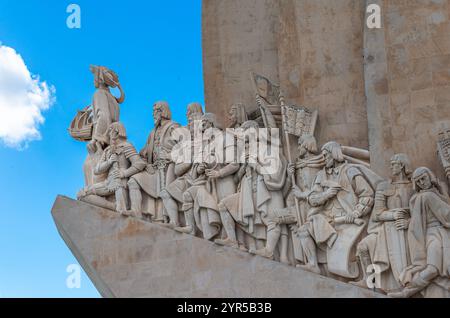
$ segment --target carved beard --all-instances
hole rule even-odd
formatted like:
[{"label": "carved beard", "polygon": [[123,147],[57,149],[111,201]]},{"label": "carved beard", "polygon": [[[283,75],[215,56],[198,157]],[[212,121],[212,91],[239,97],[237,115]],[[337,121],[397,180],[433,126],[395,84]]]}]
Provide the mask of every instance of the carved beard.
[{"label": "carved beard", "polygon": [[113,153],[115,153],[117,146],[119,143],[119,138],[114,138],[116,139],[111,139],[111,149]]},{"label": "carved beard", "polygon": [[155,127],[159,127],[161,123],[162,119],[162,118],[160,115],[159,118],[155,119],[154,124]]},{"label": "carved beard", "polygon": [[306,148],[304,147],[300,147],[299,150],[299,156],[300,158],[304,158],[307,154],[308,152]]}]

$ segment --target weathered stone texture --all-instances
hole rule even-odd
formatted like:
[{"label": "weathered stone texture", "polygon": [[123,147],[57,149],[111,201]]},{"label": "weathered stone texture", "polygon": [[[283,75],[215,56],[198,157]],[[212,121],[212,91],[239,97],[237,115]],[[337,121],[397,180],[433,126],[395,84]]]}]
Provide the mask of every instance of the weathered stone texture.
[{"label": "weathered stone texture", "polygon": [[[450,101],[450,39],[449,4],[447,0],[414,0],[406,1],[385,0],[379,1],[383,11],[383,30],[366,30],[366,39],[365,44],[368,54],[375,57],[372,62],[378,66],[368,66],[376,69],[377,74],[372,78],[366,76],[366,86],[368,90],[368,104],[371,152],[375,155],[372,160],[376,170],[386,172],[390,155],[400,152],[407,153],[412,159],[414,166],[427,166],[444,178],[436,154],[436,143],[438,131],[444,127],[450,127],[450,110],[448,106]],[[381,81],[386,89],[376,92],[375,88]],[[376,33],[380,35],[376,38],[372,37]]]},{"label": "weathered stone texture", "polygon": [[[251,111],[256,107],[248,73],[249,69],[264,74],[282,86],[288,101],[319,109],[320,115],[317,137],[320,143],[335,139],[342,144],[359,147],[371,147],[373,169],[381,174],[388,177],[387,165],[392,154],[400,152],[406,153],[412,158],[414,166],[424,165],[431,167],[442,179],[443,175],[436,156],[436,141],[438,129],[450,126],[450,27],[449,15],[450,7],[448,0],[260,0],[203,0],[203,36],[206,109],[223,115],[234,101],[245,102]],[[382,29],[368,29],[366,25],[366,6],[377,2],[382,9]]]},{"label": "weathered stone texture", "polygon": [[60,233],[101,294],[106,297],[268,297],[382,297],[379,294],[334,280],[233,249],[221,247],[205,240],[188,235],[181,234],[154,224],[135,219],[122,217],[117,213],[64,197],[58,197],[52,210],[53,217]]},{"label": "weathered stone texture", "polygon": [[321,116],[319,120],[319,141],[324,142],[333,139],[344,144],[360,147],[368,147],[367,121],[365,104],[364,89],[363,57],[362,53],[364,8],[362,0],[346,0],[333,1],[321,0],[278,0],[274,1],[252,0],[205,0],[203,7],[203,37],[205,90],[206,106],[208,110],[224,114],[232,103],[236,101],[244,102],[252,112],[256,107],[254,94],[248,74],[250,70],[263,74],[281,85],[287,100],[309,107],[319,109]]}]

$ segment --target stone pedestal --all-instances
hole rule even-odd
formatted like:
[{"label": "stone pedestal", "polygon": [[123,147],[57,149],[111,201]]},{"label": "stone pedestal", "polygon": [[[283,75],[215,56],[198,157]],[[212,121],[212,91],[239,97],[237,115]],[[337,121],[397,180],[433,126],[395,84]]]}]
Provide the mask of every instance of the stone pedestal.
[{"label": "stone pedestal", "polygon": [[230,248],[220,247],[208,241],[173,231],[154,224],[131,218],[125,218],[114,212],[60,196],[54,202],[52,214],[59,232],[102,296],[107,297],[277,297],[383,297],[370,291],[301,270]]}]

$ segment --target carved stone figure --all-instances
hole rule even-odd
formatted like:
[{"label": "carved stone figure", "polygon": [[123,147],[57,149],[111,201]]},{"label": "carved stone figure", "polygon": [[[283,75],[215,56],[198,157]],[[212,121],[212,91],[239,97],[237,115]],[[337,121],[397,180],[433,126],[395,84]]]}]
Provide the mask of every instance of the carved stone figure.
[{"label": "carved stone figure", "polygon": [[207,113],[202,117],[203,133],[214,132],[209,137],[205,137],[203,141],[203,159],[201,163],[193,163],[188,181],[192,185],[183,193],[183,210],[185,214],[186,222],[186,226],[174,229],[180,232],[195,235],[198,229],[202,234],[203,238],[210,240],[214,239],[220,232],[221,224],[217,204],[221,198],[235,192],[236,188],[233,178],[233,174],[237,171],[240,165],[233,163],[226,164],[219,160],[218,154],[223,152],[223,132],[216,127],[216,120],[213,114]]},{"label": "carved stone figure", "polygon": [[[78,193],[78,198],[89,203],[100,205],[107,208],[113,209],[124,215],[133,215],[127,211],[128,205],[128,201],[127,184],[128,178],[145,169],[145,163],[141,158],[133,146],[127,140],[126,132],[122,123],[117,122],[111,124],[109,130],[109,136],[110,144],[105,150],[100,160],[95,169],[95,175],[106,174],[107,176],[106,180],[83,189]],[[114,203],[104,199],[114,194]]]},{"label": "carved stone figure", "polygon": [[409,203],[413,190],[412,183],[410,177],[412,172],[408,156],[404,154],[396,154],[391,159],[391,167],[392,179],[379,184],[376,190],[374,209],[369,223],[368,234],[358,245],[357,250],[357,256],[359,257],[363,273],[365,274],[363,279],[356,284],[362,287],[367,287],[366,278],[367,270],[371,264],[379,265],[379,288],[386,293],[401,289],[400,278],[400,274],[409,264],[409,254],[406,233],[409,221]]},{"label": "carved stone figure", "polygon": [[[222,222],[224,226],[227,238],[214,241],[222,245],[226,245],[235,247],[239,246],[236,233],[236,225],[246,233],[250,235],[252,239],[249,250],[258,255],[273,259],[276,248],[282,232],[280,225],[274,222],[273,211],[284,207],[284,199],[282,191],[286,177],[286,161],[283,157],[279,158],[281,163],[275,173],[271,174],[263,174],[260,162],[254,157],[252,161],[248,156],[246,162],[240,165],[239,170],[236,176],[239,181],[238,192],[225,198],[220,202],[219,206]],[[255,132],[259,125],[253,121],[248,121],[241,126],[245,130],[253,129]],[[286,255],[287,241],[280,250],[280,261],[287,263]],[[258,241],[262,241],[264,247],[256,249]],[[247,138],[247,143],[251,141]]]},{"label": "carved stone figure", "polygon": [[[175,180],[174,164],[171,158],[171,151],[178,140],[174,131],[180,125],[171,120],[171,114],[168,103],[160,100],[154,104],[153,109],[154,128],[150,134],[146,144],[140,152],[141,157],[145,159],[147,163],[145,170],[131,178],[128,183],[130,191],[131,209],[134,213],[142,213],[145,215],[151,215],[156,222],[164,222],[163,211],[163,207],[158,202],[161,198],[161,193],[166,187],[169,184]],[[142,209],[143,197],[141,191],[148,196],[152,203],[147,211]]]},{"label": "carved stone figure", "polygon": [[[308,202],[314,208],[309,210],[306,221],[300,230],[300,236],[306,257],[306,265],[301,267],[320,274],[319,261],[327,263],[327,268],[330,273],[349,278],[358,276],[358,271],[351,252],[365,227],[367,217],[372,209],[374,198],[374,190],[367,180],[366,175],[354,165],[347,164],[344,159],[340,145],[335,142],[329,142],[322,147],[322,152],[325,159],[325,167],[317,175],[311,193],[308,197]],[[325,259],[319,260],[317,248],[325,253]]]},{"label": "carved stone figure", "polygon": [[245,105],[240,103],[236,103],[231,106],[229,114],[229,127],[232,128],[239,128],[242,124],[248,120],[248,116],[245,107]]},{"label": "carved stone figure", "polygon": [[[167,185],[166,189],[162,190],[160,194],[163,201],[164,207],[169,217],[169,222],[164,225],[170,228],[175,228],[180,226],[179,215],[180,206],[183,202],[183,193],[187,190],[190,185],[188,180],[189,176],[189,172],[192,166],[192,154],[190,159],[187,163],[184,159],[179,162],[175,162],[174,169],[174,173],[176,178],[174,181]],[[186,141],[182,146],[180,143],[181,151],[185,151],[185,147],[193,148],[194,137],[195,135],[195,123],[201,122],[203,111],[201,105],[198,103],[192,103],[188,105],[187,115],[189,135],[190,139]]]},{"label": "carved stone figure", "polygon": [[411,218],[408,231],[408,240],[411,265],[404,269],[400,276],[400,280],[406,286],[401,292],[388,294],[393,297],[410,297],[420,292],[422,296],[431,298],[442,297],[450,297],[450,203],[448,195],[441,183],[430,169],[422,167],[415,170],[413,177],[414,194],[410,200]]},{"label": "carved stone figure", "polygon": [[[119,104],[123,103],[125,96],[122,90],[117,74],[113,71],[103,66],[95,66],[93,65],[89,68],[94,75],[94,84],[97,89],[94,95],[92,103],[93,128],[92,137],[92,141],[98,141],[104,145],[109,143],[107,136],[107,131],[111,123],[118,122],[120,117],[120,111]],[[118,87],[121,92],[121,97],[117,98],[112,95],[109,89]]]},{"label": "carved stone figure", "polygon": [[[274,211],[274,221],[281,225],[289,225],[294,235],[292,235],[294,256],[297,261],[304,263],[305,259],[303,249],[299,237],[298,224],[303,224],[307,218],[307,213],[311,208],[307,200],[311,192],[313,184],[317,174],[324,165],[324,160],[322,155],[318,153],[317,143],[314,137],[310,135],[304,135],[298,139],[298,152],[299,156],[295,163],[289,164],[287,170],[287,178],[284,187],[287,208]],[[298,200],[299,213],[297,213],[297,203],[293,200]],[[293,185],[292,176],[295,175],[295,182]]]}]

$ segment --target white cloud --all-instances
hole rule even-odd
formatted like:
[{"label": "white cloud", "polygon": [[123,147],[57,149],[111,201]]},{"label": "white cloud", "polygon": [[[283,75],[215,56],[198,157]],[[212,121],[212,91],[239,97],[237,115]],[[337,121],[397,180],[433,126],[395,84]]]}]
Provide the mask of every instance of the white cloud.
[{"label": "white cloud", "polygon": [[0,139],[6,146],[19,149],[26,147],[31,140],[40,140],[41,136],[39,130],[39,126],[44,123],[44,118],[42,112],[50,108],[54,102],[55,87],[49,85],[45,82],[41,82],[38,76],[32,76],[21,56],[12,48],[0,44]]}]

